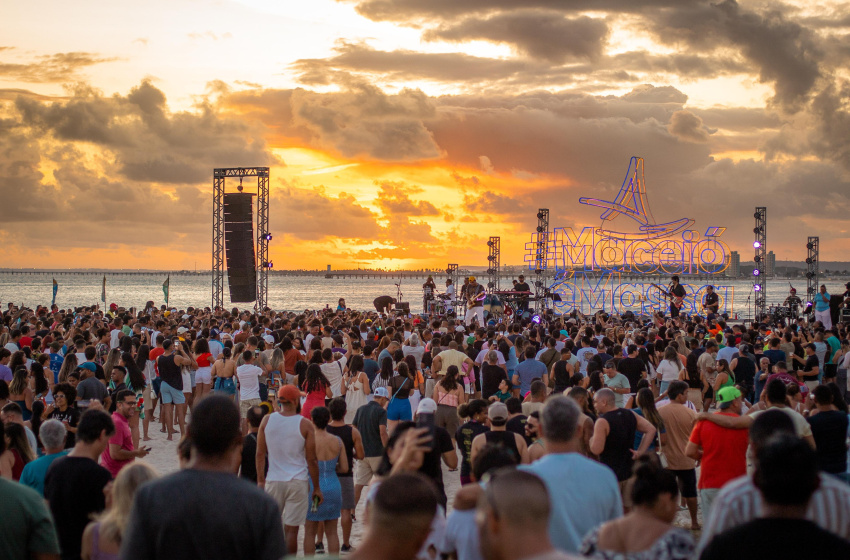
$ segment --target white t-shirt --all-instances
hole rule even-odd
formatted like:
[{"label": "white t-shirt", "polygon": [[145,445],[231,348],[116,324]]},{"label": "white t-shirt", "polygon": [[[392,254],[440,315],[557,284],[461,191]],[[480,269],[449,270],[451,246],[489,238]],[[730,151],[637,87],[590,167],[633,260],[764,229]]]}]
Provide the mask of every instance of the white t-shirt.
[{"label": "white t-shirt", "polygon": [[124,333],[119,329],[115,329],[110,332],[110,348],[113,349],[118,348],[119,344],[119,336]]},{"label": "white t-shirt", "polygon": [[583,374],[587,375],[587,367],[589,362],[598,352],[596,348],[590,347],[583,347],[576,352],[576,357],[578,358],[580,370],[579,371]]},{"label": "white t-shirt", "polygon": [[333,397],[341,396],[341,389],[342,373],[347,363],[347,358],[344,356],[337,361],[321,364],[320,367],[331,385]]},{"label": "white t-shirt", "polygon": [[665,359],[660,362],[657,368],[657,372],[661,377],[662,381],[668,382],[677,380],[681,370],[676,363]]},{"label": "white t-shirt", "polygon": [[239,383],[239,393],[241,401],[252,399],[259,399],[259,379],[263,372],[261,368],[252,364],[243,364],[237,368],[236,373]]},{"label": "white t-shirt", "polygon": [[215,361],[223,351],[223,347],[222,343],[217,340],[210,340],[209,343],[210,354],[211,354]]}]

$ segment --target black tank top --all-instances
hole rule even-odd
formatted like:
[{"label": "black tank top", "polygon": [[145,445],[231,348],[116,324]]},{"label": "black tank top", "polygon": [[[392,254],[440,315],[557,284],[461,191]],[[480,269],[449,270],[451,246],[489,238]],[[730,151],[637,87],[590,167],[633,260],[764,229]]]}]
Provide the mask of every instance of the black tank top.
[{"label": "black tank top", "polygon": [[332,426],[328,425],[325,430],[331,434],[335,435],[341,439],[348,461],[348,470],[344,473],[338,473],[339,477],[353,477],[353,457],[354,445],[352,433],[352,426],[348,425],[342,426]]},{"label": "black tank top", "polygon": [[631,477],[633,462],[631,451],[634,445],[637,421],[636,415],[630,410],[620,408],[606,413],[600,416],[607,421],[610,427],[603,451],[600,455],[600,461],[610,467],[617,476],[618,481],[624,481]]},{"label": "black tank top", "polygon": [[171,387],[182,391],[183,387],[181,369],[175,362],[175,355],[173,354],[169,356],[160,356],[158,359],[158,371],[161,379]]},{"label": "black tank top", "polygon": [[569,377],[566,366],[568,361],[560,360],[554,364],[554,384],[553,393],[563,393],[563,391],[567,389]]},{"label": "black tank top", "polygon": [[518,461],[522,460],[516,444],[515,433],[511,431],[491,431],[493,430],[484,433],[487,444],[494,444],[504,448],[510,452],[512,452]]}]

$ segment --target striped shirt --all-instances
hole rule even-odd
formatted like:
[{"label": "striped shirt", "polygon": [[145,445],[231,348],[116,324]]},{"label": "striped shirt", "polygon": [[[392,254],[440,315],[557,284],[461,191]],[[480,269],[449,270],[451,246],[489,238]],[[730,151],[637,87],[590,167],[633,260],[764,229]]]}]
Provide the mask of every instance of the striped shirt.
[{"label": "striped shirt", "polygon": [[[696,556],[698,557],[713,537],[727,530],[758,518],[762,515],[762,496],[749,476],[743,476],[726,483],[712,504],[710,516],[703,529]],[[826,530],[846,540],[850,540],[850,485],[828,474],[820,474],[821,485],[813,494],[807,510],[806,518]]]}]

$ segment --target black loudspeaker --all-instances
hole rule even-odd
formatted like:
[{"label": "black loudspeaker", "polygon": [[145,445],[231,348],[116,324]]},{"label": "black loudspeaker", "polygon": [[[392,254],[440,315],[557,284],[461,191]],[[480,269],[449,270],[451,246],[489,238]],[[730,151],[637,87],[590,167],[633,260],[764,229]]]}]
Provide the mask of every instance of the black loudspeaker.
[{"label": "black loudspeaker", "polygon": [[398,302],[394,304],[394,309],[397,313],[406,314],[410,314],[410,302]]},{"label": "black loudspeaker", "polygon": [[228,282],[231,302],[252,302],[257,300],[257,279],[256,262],[254,250],[253,213],[253,195],[248,193],[224,193],[225,233],[225,247],[228,275]]}]

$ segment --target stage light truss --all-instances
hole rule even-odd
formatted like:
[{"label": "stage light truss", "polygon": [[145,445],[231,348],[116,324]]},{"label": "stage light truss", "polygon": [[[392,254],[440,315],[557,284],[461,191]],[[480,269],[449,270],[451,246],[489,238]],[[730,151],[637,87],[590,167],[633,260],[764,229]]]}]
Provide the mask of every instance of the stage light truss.
[{"label": "stage light truss", "polygon": [[766,207],[756,207],[754,215],[755,223],[754,231],[755,239],[753,245],[755,252],[754,258],[755,266],[753,273],[755,300],[755,314],[757,320],[762,320],[767,311],[767,279],[766,275],[767,259],[766,237],[767,233],[766,212]]},{"label": "stage light truss", "polygon": [[540,208],[537,214],[538,222],[537,229],[535,253],[535,266],[534,270],[535,276],[534,288],[535,300],[534,305],[537,312],[545,310],[546,306],[545,296],[547,289],[544,280],[544,274],[548,267],[549,233],[549,209],[545,208]]},{"label": "stage light truss", "polygon": [[819,273],[819,236],[810,237],[807,242],[806,275],[807,282],[806,301],[806,306],[813,301],[818,291]]},{"label": "stage light truss", "polygon": [[487,271],[488,281],[487,288],[491,291],[495,291],[499,290],[500,264],[500,236],[491,236],[487,242],[488,248],[488,267]]},{"label": "stage light truss", "polygon": [[242,179],[248,177],[257,177],[256,252],[257,284],[257,298],[256,307],[261,310],[268,306],[268,276],[271,262],[269,258],[268,246],[272,238],[269,232],[269,167],[239,167],[237,168],[215,168],[213,184],[213,232],[212,307],[223,308],[224,300],[225,251],[224,242],[224,207],[223,202],[226,179],[239,179],[240,191],[243,187]]}]

